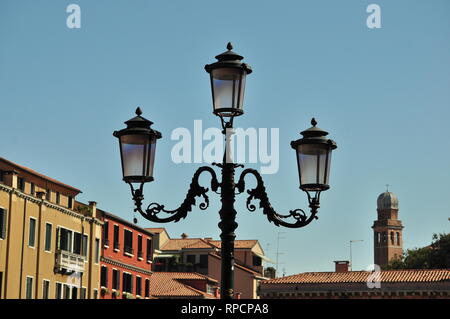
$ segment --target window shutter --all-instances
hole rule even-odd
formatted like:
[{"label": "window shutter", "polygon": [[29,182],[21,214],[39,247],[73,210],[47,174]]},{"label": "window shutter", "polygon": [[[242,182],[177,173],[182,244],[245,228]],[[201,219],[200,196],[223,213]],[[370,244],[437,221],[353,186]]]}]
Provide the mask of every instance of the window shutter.
[{"label": "window shutter", "polygon": [[0,215],[1,221],[1,223],[0,236],[3,240],[4,239],[6,238],[6,234],[7,214],[7,210],[5,209],[1,209],[0,207],[0,211],[1,217]]}]

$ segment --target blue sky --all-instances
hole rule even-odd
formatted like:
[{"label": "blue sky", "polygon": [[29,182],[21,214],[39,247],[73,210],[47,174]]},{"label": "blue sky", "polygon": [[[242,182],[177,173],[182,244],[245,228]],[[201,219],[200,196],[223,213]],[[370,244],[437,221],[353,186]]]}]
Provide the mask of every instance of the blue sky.
[{"label": "blue sky", "polygon": [[[448,123],[450,112],[450,5],[447,0],[381,1],[348,0],[344,1],[232,1],[225,2],[205,0],[175,1],[76,0],[64,1],[1,0],[0,6],[0,155],[81,189],[80,201],[96,200],[101,208],[131,220],[133,206],[127,185],[122,182],[118,146],[112,132],[123,127],[123,122],[131,117],[136,107],[141,105],[144,114],[163,135],[157,146],[155,181],[145,187],[146,200],[164,203],[168,208],[177,207],[183,200],[193,174],[199,164],[173,164],[169,153],[176,142],[170,140],[170,133],[179,126],[193,130],[194,120],[201,119],[204,127],[219,127],[220,121],[212,114],[209,80],[203,68],[232,41],[236,49],[254,69],[247,82],[244,115],[235,120],[237,127],[280,128],[280,168],[277,174],[264,176],[272,204],[281,214],[295,208],[307,208],[306,196],[299,190],[295,155],[288,142],[299,137],[299,132],[308,128],[312,115],[339,145],[333,156],[330,190],[323,194],[318,220],[304,229],[282,229],[270,224],[260,211],[247,212],[242,195],[237,200],[238,220],[237,239],[258,239],[270,257],[275,260],[278,232],[284,232],[280,245],[280,270],[285,269],[287,274],[333,270],[332,260],[349,259],[349,239],[363,239],[352,247],[354,269],[364,269],[373,262],[372,222],[376,217],[376,198],[388,185],[399,198],[400,218],[404,224],[404,248],[428,245],[434,232],[448,232],[450,227],[450,131]],[[193,237],[219,237],[219,197],[211,193],[211,208],[206,212],[196,210],[180,223],[164,225],[174,238],[184,232]],[[371,2],[381,6],[382,29],[368,29],[366,8]],[[68,29],[66,8],[71,2],[81,6],[81,29]],[[161,227],[139,218],[141,227]]]}]

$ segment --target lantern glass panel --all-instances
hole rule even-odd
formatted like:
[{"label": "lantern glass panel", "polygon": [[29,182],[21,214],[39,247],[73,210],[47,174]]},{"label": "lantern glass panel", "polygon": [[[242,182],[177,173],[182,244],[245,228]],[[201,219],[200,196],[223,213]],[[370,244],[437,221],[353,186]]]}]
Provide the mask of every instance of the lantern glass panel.
[{"label": "lantern glass panel", "polygon": [[[242,110],[245,87],[246,74],[243,70],[235,68],[219,68],[211,71],[212,88],[214,103],[214,109],[223,114],[223,116],[229,116],[233,114],[222,113],[219,109],[238,109]],[[232,113],[232,110],[228,110],[227,113]]]},{"label": "lantern glass panel", "polygon": [[143,134],[128,134],[120,137],[123,171],[123,178],[133,182],[140,182],[152,177],[154,163],[156,143],[156,139],[149,135]]},{"label": "lantern glass panel", "polygon": [[329,146],[324,144],[300,144],[297,148],[297,156],[299,169],[300,181],[301,186],[310,187],[306,190],[320,190],[321,186],[329,184],[329,175],[331,159],[331,150]]}]

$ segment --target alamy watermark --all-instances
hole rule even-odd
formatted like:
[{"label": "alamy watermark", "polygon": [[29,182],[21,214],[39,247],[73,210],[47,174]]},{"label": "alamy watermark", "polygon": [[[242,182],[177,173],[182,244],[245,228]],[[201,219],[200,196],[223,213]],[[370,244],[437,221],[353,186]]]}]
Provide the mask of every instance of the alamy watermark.
[{"label": "alamy watermark", "polygon": [[172,131],[171,139],[178,142],[172,147],[171,154],[172,161],[177,164],[184,163],[203,163],[222,162],[225,148],[227,152],[226,162],[260,164],[261,174],[274,174],[278,172],[279,166],[279,128],[270,128],[270,135],[268,128],[244,128],[225,129],[225,139],[220,128],[211,127],[204,130],[201,120],[194,120],[193,134],[188,128],[177,128]]},{"label": "alamy watermark", "polygon": [[371,271],[372,273],[368,276],[366,281],[368,289],[372,289],[377,288],[377,289],[381,288],[381,269],[379,265],[375,264],[370,264],[366,270],[367,271]]}]

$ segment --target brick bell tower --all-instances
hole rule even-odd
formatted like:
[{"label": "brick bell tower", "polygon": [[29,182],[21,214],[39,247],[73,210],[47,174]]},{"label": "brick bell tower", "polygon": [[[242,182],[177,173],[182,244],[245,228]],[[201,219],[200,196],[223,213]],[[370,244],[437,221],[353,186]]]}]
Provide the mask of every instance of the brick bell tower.
[{"label": "brick bell tower", "polygon": [[374,263],[381,267],[386,266],[391,259],[397,256],[400,257],[403,251],[403,239],[402,232],[403,228],[402,223],[398,218],[398,200],[396,195],[387,190],[387,191],[379,195],[377,202],[377,209],[378,219],[374,221],[372,228],[374,231]]}]

